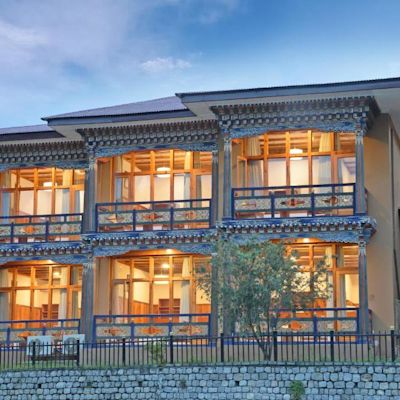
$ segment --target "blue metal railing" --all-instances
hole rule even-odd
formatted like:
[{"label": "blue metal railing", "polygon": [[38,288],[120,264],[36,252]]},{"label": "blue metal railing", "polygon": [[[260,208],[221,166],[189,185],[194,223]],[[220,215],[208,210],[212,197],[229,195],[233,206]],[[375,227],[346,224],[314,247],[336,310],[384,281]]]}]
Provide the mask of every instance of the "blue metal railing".
[{"label": "blue metal railing", "polygon": [[7,243],[38,242],[46,242],[56,240],[67,240],[71,237],[78,237],[82,232],[82,213],[73,213],[69,214],[28,215],[18,216],[0,216],[0,242]]},{"label": "blue metal railing", "polygon": [[8,344],[21,342],[25,342],[28,336],[52,335],[57,339],[61,340],[63,335],[80,333],[80,319],[53,319],[51,320],[24,320],[0,321],[0,344]]},{"label": "blue metal railing", "polygon": [[138,202],[126,202],[100,203],[96,204],[96,228],[97,232],[118,231],[170,230],[181,229],[206,228],[211,227],[211,199],[190,199],[188,200],[160,201]]},{"label": "blue metal railing", "polygon": [[211,332],[211,321],[210,314],[195,313],[193,314],[171,314],[119,315],[98,315],[94,316],[93,333],[94,340],[102,340],[114,338],[136,338],[153,336],[160,337],[172,335],[179,336],[210,336]]},{"label": "blue metal railing", "polygon": [[234,219],[275,218],[306,217],[338,215],[356,215],[355,186],[354,182],[349,184],[335,184],[263,187],[236,188],[232,189],[232,214]]}]

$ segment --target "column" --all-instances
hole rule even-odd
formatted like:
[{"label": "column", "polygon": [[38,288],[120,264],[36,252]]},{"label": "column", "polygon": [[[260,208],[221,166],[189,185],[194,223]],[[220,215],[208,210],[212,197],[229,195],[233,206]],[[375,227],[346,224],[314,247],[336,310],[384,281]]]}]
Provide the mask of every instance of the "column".
[{"label": "column", "polygon": [[223,186],[224,190],[223,197],[223,219],[231,219],[232,217],[232,182],[231,176],[232,166],[231,154],[232,150],[232,139],[226,131],[224,134],[224,177]]},{"label": "column", "polygon": [[85,170],[85,183],[84,204],[83,227],[83,233],[96,232],[96,201],[97,185],[96,181],[97,177],[97,164],[93,148],[89,150],[89,161],[88,166]]},{"label": "column", "polygon": [[218,150],[213,150],[212,153],[212,188],[211,211],[211,226],[215,226],[218,216],[218,187],[219,183],[218,154]]},{"label": "column", "polygon": [[81,315],[81,333],[85,333],[85,341],[90,342],[94,340],[93,333],[93,320],[94,298],[94,276],[95,260],[93,257],[89,257],[83,265],[82,284],[82,292]]},{"label": "column", "polygon": [[359,279],[359,304],[360,302],[359,311],[359,326],[361,334],[366,334],[370,332],[369,319],[368,296],[367,268],[366,251],[366,243],[364,239],[361,239],[359,243],[359,259],[358,263]]},{"label": "column", "polygon": [[356,213],[361,214],[367,213],[366,212],[365,187],[365,180],[364,173],[365,175],[364,166],[364,138],[365,128],[363,123],[363,127],[356,132],[356,144],[355,142],[356,150],[356,183],[355,185],[356,195],[355,199],[356,203]]}]

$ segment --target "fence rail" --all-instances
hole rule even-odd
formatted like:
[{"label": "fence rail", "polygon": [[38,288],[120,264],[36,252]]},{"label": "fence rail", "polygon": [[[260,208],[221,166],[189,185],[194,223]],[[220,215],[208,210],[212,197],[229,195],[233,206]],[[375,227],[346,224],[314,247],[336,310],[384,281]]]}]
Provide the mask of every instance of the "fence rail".
[{"label": "fence rail", "polygon": [[53,344],[39,344],[35,342],[29,345],[0,347],[0,369],[58,368],[63,367],[106,367],[162,365],[167,364],[194,365],[224,363],[243,363],[266,364],[270,363],[289,364],[345,363],[400,363],[400,334],[392,332],[363,335],[353,335],[331,332],[326,334],[319,334],[316,342],[314,335],[275,332],[258,338],[253,336],[183,337],[176,336],[162,337],[146,337],[131,339],[117,339],[98,343],[82,343],[78,341]]},{"label": "fence rail", "polygon": [[205,228],[211,227],[211,199],[189,199],[187,200],[163,201],[102,203],[96,204],[96,220],[98,232],[119,232],[132,231],[167,230]]},{"label": "fence rail", "polygon": [[0,216],[0,242],[7,243],[45,242],[60,240],[68,240],[77,239],[82,232],[82,218],[83,214],[79,213],[73,213],[69,214],[30,215],[18,216]]},{"label": "fence rail", "polygon": [[355,208],[355,184],[331,184],[311,185],[268,187],[260,187],[236,188],[232,189],[232,207],[234,219],[277,218],[303,217],[341,215],[354,215],[356,211]]}]

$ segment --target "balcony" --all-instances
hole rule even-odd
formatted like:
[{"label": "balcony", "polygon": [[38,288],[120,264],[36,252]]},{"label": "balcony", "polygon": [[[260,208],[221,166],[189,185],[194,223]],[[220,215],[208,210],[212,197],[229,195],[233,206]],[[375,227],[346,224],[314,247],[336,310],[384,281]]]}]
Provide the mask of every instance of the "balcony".
[{"label": "balcony", "polygon": [[211,227],[211,199],[189,199],[191,200],[167,201],[135,202],[111,203],[101,203],[96,205],[96,212],[97,232],[126,232],[149,231],[166,231],[182,229],[202,229]]},{"label": "balcony", "polygon": [[253,219],[296,218],[326,216],[347,216],[355,215],[355,184],[335,184],[313,185],[270,187],[236,188],[232,190],[232,211],[233,219]]},{"label": "balcony", "polygon": [[79,240],[82,229],[82,213],[74,213],[72,214],[34,215],[14,216],[0,216],[0,243],[9,243],[13,244],[18,243],[46,242],[61,241]]}]

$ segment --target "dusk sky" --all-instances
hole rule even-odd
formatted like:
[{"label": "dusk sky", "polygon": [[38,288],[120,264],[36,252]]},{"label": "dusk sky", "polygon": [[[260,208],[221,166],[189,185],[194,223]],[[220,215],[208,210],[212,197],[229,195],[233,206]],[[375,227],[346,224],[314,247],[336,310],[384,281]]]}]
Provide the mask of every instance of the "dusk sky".
[{"label": "dusk sky", "polygon": [[59,113],[144,100],[167,96],[180,92],[357,80],[400,76],[400,0],[148,0],[69,0],[13,1],[1,0],[0,6],[0,127],[16,126],[42,123],[40,117]]}]

